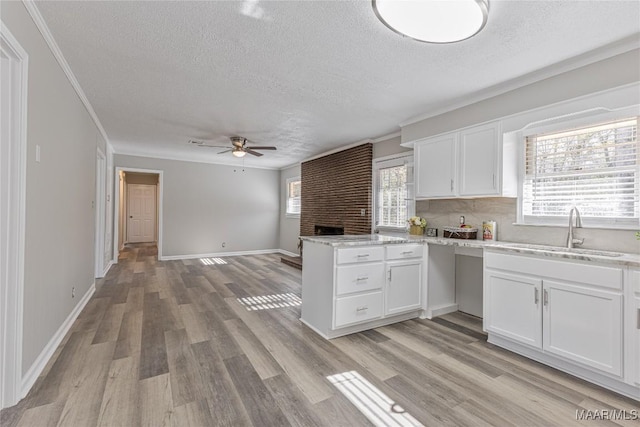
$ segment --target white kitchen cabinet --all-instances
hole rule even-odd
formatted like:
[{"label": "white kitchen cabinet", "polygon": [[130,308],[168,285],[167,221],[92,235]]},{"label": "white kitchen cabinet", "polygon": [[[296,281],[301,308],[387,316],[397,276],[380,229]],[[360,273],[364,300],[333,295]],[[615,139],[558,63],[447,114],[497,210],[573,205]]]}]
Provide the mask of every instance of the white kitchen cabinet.
[{"label": "white kitchen cabinet", "polygon": [[385,302],[386,300],[385,314],[389,315],[401,313],[413,310],[420,309],[422,299],[421,295],[422,285],[422,279],[421,272],[423,263],[421,259],[417,259],[412,261],[391,261],[386,263],[386,268],[387,282],[385,290]]},{"label": "white kitchen cabinet", "polygon": [[494,271],[487,271],[484,278],[485,296],[484,318],[488,332],[497,333],[512,340],[538,348],[542,348],[541,296],[542,292],[542,280],[538,278],[525,276],[513,273],[506,273]]},{"label": "white kitchen cabinet", "polygon": [[326,338],[332,338],[368,329],[417,317],[421,314],[423,302],[422,268],[425,249],[423,244],[398,244],[376,245],[335,246],[304,240],[301,321]]},{"label": "white kitchen cabinet", "polygon": [[557,357],[561,364],[569,361],[579,363],[581,367],[620,378],[623,374],[622,366],[623,342],[623,270],[616,267],[566,260],[485,251],[484,262],[484,280],[485,286],[484,325],[491,341],[494,334],[509,341],[524,345],[547,356]]},{"label": "white kitchen cabinet", "polygon": [[496,196],[513,197],[517,195],[516,190],[517,172],[515,167],[517,151],[515,147],[518,141],[513,139],[503,139],[500,120],[466,128],[453,132],[424,139],[414,142],[415,181],[416,199],[463,197],[479,197]]},{"label": "white kitchen cabinet", "polygon": [[543,280],[543,350],[562,357],[617,376],[622,375],[622,312],[622,294],[615,292],[574,285],[551,280]]},{"label": "white kitchen cabinet", "polygon": [[427,139],[414,144],[414,170],[416,198],[445,197],[451,197],[456,195],[456,180],[457,148],[458,132]]},{"label": "white kitchen cabinet", "polygon": [[494,122],[462,130],[459,136],[459,159],[458,194],[463,197],[470,196],[484,196],[499,195],[500,191],[499,187],[501,144],[502,140],[500,122]]},{"label": "white kitchen cabinet", "polygon": [[625,290],[627,291],[625,295],[626,299],[625,339],[626,349],[625,354],[627,362],[625,366],[629,373],[628,383],[640,387],[640,268],[629,268],[627,276]]}]

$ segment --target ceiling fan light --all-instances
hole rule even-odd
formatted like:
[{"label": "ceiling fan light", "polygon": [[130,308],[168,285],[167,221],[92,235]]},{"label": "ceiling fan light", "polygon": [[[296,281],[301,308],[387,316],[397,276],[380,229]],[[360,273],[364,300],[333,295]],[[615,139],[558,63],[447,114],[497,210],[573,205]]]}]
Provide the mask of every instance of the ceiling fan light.
[{"label": "ceiling fan light", "polygon": [[372,4],[375,14],[382,23],[395,32],[419,41],[434,43],[451,43],[467,39],[478,33],[486,24],[488,16],[488,0],[372,0]]},{"label": "ceiling fan light", "polygon": [[236,157],[241,158],[245,156],[246,154],[246,152],[240,148],[237,147],[233,149],[232,154]]}]

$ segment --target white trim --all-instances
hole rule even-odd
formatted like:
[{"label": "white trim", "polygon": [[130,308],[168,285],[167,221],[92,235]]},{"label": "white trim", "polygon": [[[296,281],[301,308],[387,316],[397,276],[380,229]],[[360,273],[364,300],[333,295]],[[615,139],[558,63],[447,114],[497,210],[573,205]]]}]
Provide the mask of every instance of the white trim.
[{"label": "white trim", "polygon": [[113,264],[114,264],[114,261],[112,260],[110,260],[107,264],[102,272],[102,276],[100,277],[105,277]]},{"label": "white trim", "polygon": [[263,250],[251,250],[245,251],[223,252],[196,254],[174,255],[170,256],[158,257],[159,262],[160,261],[181,260],[186,259],[195,259],[202,258],[221,257],[234,256],[253,255],[257,255],[275,253],[283,253],[281,249],[265,249]]},{"label": "white trim", "polygon": [[294,257],[298,257],[301,255],[282,249],[278,249],[277,252],[278,253],[289,256]]},{"label": "white trim", "polygon": [[[414,185],[413,181],[414,167],[414,155],[413,150],[372,159],[372,180],[371,215],[371,233],[381,232],[406,232],[406,226],[380,226],[376,225],[377,215],[377,211],[378,193],[377,189],[378,185],[378,174],[382,164],[389,162],[391,167],[395,166],[399,166],[403,164],[409,164],[411,175],[406,184],[408,187]],[[410,190],[409,198],[405,199],[407,207],[407,213],[408,217],[414,216],[416,211],[415,190]]]},{"label": "white trim", "polygon": [[295,167],[300,167],[301,163],[299,162],[297,162],[292,164],[279,168],[280,171],[282,171],[294,168]]},{"label": "white trim", "polygon": [[109,138],[87,97],[76,78],[46,23],[35,3],[31,0],[23,0],[24,5],[58,63],[94,122],[99,131],[108,144]]},{"label": "white trim", "polygon": [[389,140],[393,138],[400,137],[401,135],[401,131],[397,131],[374,139],[370,142],[372,142],[375,144],[379,142],[381,142]]},{"label": "white trim", "polygon": [[279,167],[254,166],[254,165],[249,166],[243,165],[241,160],[236,160],[236,164],[220,161],[211,161],[207,159],[197,158],[197,159],[187,156],[182,156],[174,154],[164,154],[144,152],[130,149],[130,147],[122,148],[114,147],[114,154],[123,155],[136,157],[149,158],[197,163],[220,165],[233,168],[254,169],[279,170]]},{"label": "white trim", "polygon": [[93,282],[85,294],[49,341],[26,373],[22,380],[21,389],[21,398],[27,394],[35,382],[46,366],[52,356],[68,332],[79,315],[93,295],[95,291],[95,282]]},{"label": "white trim", "polygon": [[104,269],[104,244],[106,228],[106,185],[107,161],[104,152],[98,147],[96,147],[96,176],[95,201],[94,205],[95,211],[94,238],[94,278],[101,278],[105,275],[101,275]]},{"label": "white trim", "polygon": [[[162,250],[163,246],[163,199],[164,185],[163,170],[134,168],[117,166],[114,172],[114,177],[118,177],[121,171],[126,172],[157,174],[159,176],[158,183],[157,212],[158,221],[157,228],[158,231],[157,238],[158,260],[163,260]],[[120,193],[120,185],[115,189],[115,194],[113,206],[113,216],[114,220],[113,233],[113,263],[117,263],[119,250],[121,249],[118,243],[119,231],[120,226],[119,203],[122,196]]]},{"label": "white trim", "polygon": [[[26,209],[26,181],[28,76],[29,56],[2,21],[0,25],[0,41],[3,48],[9,56],[13,56],[16,61],[15,101],[17,116],[11,116],[12,124],[12,139],[9,143],[10,159],[9,181],[7,189],[8,198],[8,208],[7,229],[10,234],[6,238],[8,256],[0,262],[0,268],[2,272],[0,289],[7,292],[0,299],[0,328],[1,351],[0,360],[0,408],[11,406],[17,403],[20,397],[20,388],[22,369],[23,331],[24,265]],[[9,259],[9,253],[15,257]]]},{"label": "white trim", "polygon": [[300,208],[300,212],[288,212],[289,202],[289,187],[292,182],[301,182],[301,175],[290,177],[285,179],[285,218],[300,218],[301,214],[301,205]]},{"label": "white trim", "polygon": [[302,160],[299,162],[301,163],[324,157],[328,155],[333,154],[352,148],[369,143],[373,143],[373,141],[369,139],[366,139],[361,141],[353,143],[323,152],[319,154],[313,156]]},{"label": "white trim", "polygon": [[452,102],[444,106],[411,118],[401,122],[398,126],[403,127],[440,115],[492,98],[523,87],[597,62],[640,48],[637,35],[633,35],[622,40],[549,66],[532,72],[520,77],[493,86],[482,90],[473,95],[464,95],[461,100]]}]

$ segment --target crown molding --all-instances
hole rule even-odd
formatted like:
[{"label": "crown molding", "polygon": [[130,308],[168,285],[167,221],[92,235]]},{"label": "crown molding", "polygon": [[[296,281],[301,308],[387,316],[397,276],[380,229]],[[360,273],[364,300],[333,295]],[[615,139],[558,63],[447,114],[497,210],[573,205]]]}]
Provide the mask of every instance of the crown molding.
[{"label": "crown molding", "polygon": [[313,160],[342,151],[359,146],[365,144],[370,143],[374,143],[374,141],[370,139],[366,139],[361,141],[349,144],[332,149],[310,157],[302,160],[298,163],[301,163]]},{"label": "crown molding", "polygon": [[188,156],[181,156],[169,154],[158,153],[140,152],[135,150],[125,149],[114,147],[114,154],[119,155],[123,155],[137,157],[176,161],[217,165],[230,167],[233,168],[254,169],[273,170],[280,170],[280,167],[271,167],[248,165],[237,164],[221,162],[222,161],[210,161],[203,159],[195,159]]},{"label": "crown molding", "polygon": [[516,78],[485,89],[441,107],[411,118],[399,123],[399,127],[403,127],[449,112],[480,102],[555,76],[640,48],[640,40],[636,34],[605,46],[559,62]]},{"label": "crown molding", "polygon": [[394,138],[399,137],[401,136],[401,132],[400,130],[374,139],[371,141],[375,144],[376,143],[385,141]]},{"label": "crown molding", "polygon": [[94,122],[100,133],[108,145],[109,138],[99,119],[87,97],[76,78],[52,34],[35,3],[31,0],[22,0],[25,7],[63,71],[69,81]]}]

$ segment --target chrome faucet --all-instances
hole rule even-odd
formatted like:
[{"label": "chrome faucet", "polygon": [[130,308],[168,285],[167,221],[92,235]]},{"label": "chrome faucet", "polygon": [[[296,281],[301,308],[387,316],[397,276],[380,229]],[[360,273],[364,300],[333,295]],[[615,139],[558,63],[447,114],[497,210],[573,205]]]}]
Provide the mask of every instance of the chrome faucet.
[{"label": "chrome faucet", "polygon": [[582,226],[581,219],[579,211],[577,207],[573,207],[570,211],[569,216],[569,225],[567,239],[567,248],[572,248],[576,245],[581,245],[584,243],[584,239],[578,239],[574,238],[574,232],[573,217],[575,211],[575,228],[581,228]]}]

